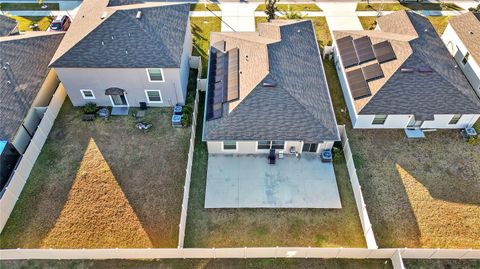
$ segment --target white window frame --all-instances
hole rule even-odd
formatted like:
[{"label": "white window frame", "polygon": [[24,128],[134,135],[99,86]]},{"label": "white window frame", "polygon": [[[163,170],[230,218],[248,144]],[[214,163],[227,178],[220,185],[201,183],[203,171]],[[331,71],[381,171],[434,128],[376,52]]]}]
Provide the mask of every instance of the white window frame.
[{"label": "white window frame", "polygon": [[[161,91],[162,90],[147,89],[149,90],[145,90],[145,92],[147,103],[163,103],[163,97]],[[151,101],[149,96],[148,93],[149,92],[158,92],[160,97],[161,101]]]},{"label": "white window frame", "polygon": [[[375,114],[373,119],[371,125],[384,125],[386,122],[388,118],[388,114]],[[385,116],[385,118],[383,122],[381,123],[375,123],[375,121],[377,118],[377,116]]]},{"label": "white window frame", "polygon": [[[89,100],[93,100],[96,99],[95,95],[93,91],[94,90],[86,89],[81,89],[80,91],[82,95],[83,99]],[[89,97],[85,95],[85,92],[90,92],[92,95],[92,97]]]},{"label": "white window frame", "polygon": [[222,151],[225,152],[238,152],[239,145],[238,141],[235,141],[236,143],[235,149],[225,149],[224,147],[224,143],[225,141],[220,142],[222,143]]},{"label": "white window frame", "polygon": [[[273,143],[275,141],[281,141],[279,140],[258,140],[254,142],[256,142],[256,146],[255,147],[257,152],[267,152],[272,149]],[[258,141],[263,141],[270,142],[269,145],[269,149],[260,149],[258,148],[259,144]],[[287,141],[283,140],[283,149],[274,149],[280,151],[285,151],[286,149]]]},{"label": "white window frame", "polygon": [[[463,114],[454,114],[450,120],[448,124],[450,125],[454,125],[458,124],[463,116]],[[454,117],[459,116],[455,123],[452,123],[452,121],[456,118]]]},{"label": "white window frame", "polygon": [[[163,68],[146,68],[146,71],[149,82],[165,82],[164,71],[163,73]],[[162,77],[162,80],[151,80],[149,72],[149,69],[159,69]]]}]

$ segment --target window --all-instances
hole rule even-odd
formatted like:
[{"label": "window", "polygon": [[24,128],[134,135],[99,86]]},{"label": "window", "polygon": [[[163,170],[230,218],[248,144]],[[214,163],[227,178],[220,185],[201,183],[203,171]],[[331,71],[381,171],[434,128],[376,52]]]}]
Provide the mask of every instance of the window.
[{"label": "window", "polygon": [[92,90],[80,90],[83,97],[83,99],[95,99],[95,98],[94,94]]},{"label": "window", "polygon": [[462,64],[465,65],[467,64],[470,54],[467,52],[462,60]]},{"label": "window", "polygon": [[285,146],[285,141],[258,141],[257,144],[257,150],[263,150],[276,149],[283,150]]},{"label": "window", "polygon": [[146,98],[147,96],[147,101],[150,103],[161,103],[163,102],[160,90],[145,90]]},{"label": "window", "polygon": [[152,69],[147,69],[147,72],[149,77],[149,81],[152,82],[164,82],[163,70],[160,68],[150,68]]},{"label": "window", "polygon": [[223,144],[223,150],[236,150],[237,148],[237,142],[235,141],[224,141]]},{"label": "window", "polygon": [[461,114],[455,114],[450,121],[449,124],[457,124],[462,116]]},{"label": "window", "polygon": [[374,125],[383,125],[385,123],[387,116],[388,115],[376,115],[375,116],[372,123]]}]

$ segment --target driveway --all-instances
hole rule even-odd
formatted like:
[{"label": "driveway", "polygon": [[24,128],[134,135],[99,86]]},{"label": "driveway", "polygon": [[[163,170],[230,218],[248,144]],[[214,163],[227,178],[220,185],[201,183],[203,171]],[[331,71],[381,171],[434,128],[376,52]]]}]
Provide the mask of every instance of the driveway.
[{"label": "driveway", "polygon": [[222,12],[222,21],[221,32],[251,32],[255,31],[255,10],[259,3],[248,3],[243,2],[239,3],[220,3],[220,8]]},{"label": "driveway", "polygon": [[324,12],[330,31],[345,30],[364,30],[359,20],[355,11],[356,10],[357,2],[322,2],[317,4]]},{"label": "driveway", "polygon": [[209,155],[205,204],[205,208],[341,208],[341,203],[334,171],[333,164],[322,163],[317,155],[304,154],[299,160],[293,156],[286,156],[274,165],[268,164],[266,155]]}]

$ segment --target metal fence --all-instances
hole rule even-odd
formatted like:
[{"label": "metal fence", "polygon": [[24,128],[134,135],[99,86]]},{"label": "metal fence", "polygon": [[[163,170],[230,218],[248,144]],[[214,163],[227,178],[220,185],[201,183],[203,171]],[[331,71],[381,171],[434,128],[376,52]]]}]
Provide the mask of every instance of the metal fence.
[{"label": "metal fence", "polygon": [[346,132],[345,125],[340,125],[339,129],[341,137],[344,155],[346,160],[348,172],[354,195],[362,227],[368,248],[371,249],[377,249],[378,247],[374,235],[367,211],[365,202],[363,198],[361,187],[358,179],[352,153],[349,142]]},{"label": "metal fence", "polygon": [[36,131],[20,161],[13,173],[8,183],[0,200],[0,232],[2,231],[18,199],[25,184],[45,142],[66,96],[66,92],[62,84],[60,84],[52,98],[48,107],[43,117],[38,126]]}]

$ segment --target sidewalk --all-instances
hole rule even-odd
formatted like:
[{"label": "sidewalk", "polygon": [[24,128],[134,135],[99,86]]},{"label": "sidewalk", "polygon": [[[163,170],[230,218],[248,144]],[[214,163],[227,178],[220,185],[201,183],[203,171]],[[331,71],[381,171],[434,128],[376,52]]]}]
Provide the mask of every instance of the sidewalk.
[{"label": "sidewalk", "polygon": [[226,32],[239,31],[237,32],[246,31],[255,31],[255,10],[260,3],[243,3],[220,3],[222,22],[221,31]]}]

